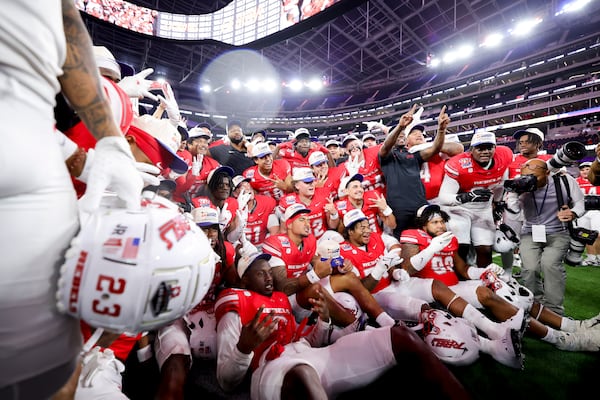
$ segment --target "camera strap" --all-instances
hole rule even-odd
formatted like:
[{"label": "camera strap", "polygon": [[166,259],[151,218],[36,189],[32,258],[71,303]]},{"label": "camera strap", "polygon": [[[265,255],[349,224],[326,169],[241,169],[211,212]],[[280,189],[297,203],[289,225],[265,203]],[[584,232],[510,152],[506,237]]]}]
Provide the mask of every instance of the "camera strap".
[{"label": "camera strap", "polygon": [[[566,176],[562,174],[556,174],[552,176],[554,180],[557,199],[558,201],[559,211],[563,205],[570,205],[572,200],[570,193],[570,187]],[[562,180],[565,186],[568,197],[568,203],[565,203],[562,192],[562,188],[560,182]]]},{"label": "camera strap", "polygon": [[[554,180],[555,184],[555,189],[558,202],[558,209],[561,210],[562,206],[567,205],[570,207],[571,202],[570,187],[566,176],[562,174],[556,174],[552,176]],[[563,197],[561,184],[560,181],[562,180],[565,186],[568,197],[568,203],[565,203]],[[567,225],[570,233],[573,229],[573,224],[570,220]]]}]

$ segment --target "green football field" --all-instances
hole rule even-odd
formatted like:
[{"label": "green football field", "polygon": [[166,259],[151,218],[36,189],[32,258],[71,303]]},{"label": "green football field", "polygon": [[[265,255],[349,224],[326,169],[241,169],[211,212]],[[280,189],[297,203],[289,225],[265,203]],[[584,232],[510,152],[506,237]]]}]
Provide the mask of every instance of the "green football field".
[{"label": "green football field", "polygon": [[[549,344],[526,334],[523,343],[523,352],[525,356],[524,369],[519,371],[504,366],[496,362],[489,355],[482,354],[477,362],[467,367],[452,367],[453,371],[473,395],[475,399],[512,399],[566,399],[583,390],[597,378],[600,379],[600,353],[568,352],[562,351]],[[600,267],[573,267],[567,266],[567,284],[565,298],[565,314],[576,319],[584,319],[594,316],[600,312]],[[494,261],[500,263],[499,258]]]}]

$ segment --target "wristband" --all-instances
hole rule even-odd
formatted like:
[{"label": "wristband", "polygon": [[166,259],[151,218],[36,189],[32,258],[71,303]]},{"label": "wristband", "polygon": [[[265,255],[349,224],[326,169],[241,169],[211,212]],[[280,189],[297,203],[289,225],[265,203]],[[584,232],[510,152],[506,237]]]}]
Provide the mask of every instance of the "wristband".
[{"label": "wristband", "polygon": [[137,357],[139,362],[144,362],[148,360],[152,357],[152,350],[150,345],[149,345],[137,350]]},{"label": "wristband", "polygon": [[393,212],[392,208],[388,205],[382,212],[382,214],[386,217],[390,216]]},{"label": "wristband", "polygon": [[315,283],[320,281],[320,279],[316,272],[312,269],[306,273],[306,276],[310,283]]},{"label": "wristband", "polygon": [[482,274],[484,273],[486,269],[484,268],[480,268],[472,266],[467,269],[467,275],[470,279],[475,280],[476,280],[480,279]]},{"label": "wristband", "polygon": [[330,219],[333,220],[337,220],[339,218],[339,214],[337,212],[334,214],[330,214]]}]

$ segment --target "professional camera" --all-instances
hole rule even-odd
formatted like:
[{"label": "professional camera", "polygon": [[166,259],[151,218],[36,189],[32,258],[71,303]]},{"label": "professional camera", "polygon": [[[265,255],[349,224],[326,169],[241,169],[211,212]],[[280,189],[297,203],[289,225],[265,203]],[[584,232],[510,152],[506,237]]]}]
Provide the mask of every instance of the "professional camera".
[{"label": "professional camera", "polygon": [[505,180],[503,185],[504,185],[505,190],[519,194],[527,192],[532,192],[536,189],[537,185],[537,177],[534,175],[526,175],[513,179]]},{"label": "professional camera", "polygon": [[568,166],[577,162],[586,156],[586,152],[585,145],[579,142],[573,141],[565,143],[561,148],[560,147],[551,159],[547,163],[551,172],[555,172],[565,166]]},{"label": "professional camera", "polygon": [[580,265],[583,260],[582,256],[585,250],[585,245],[592,245],[598,237],[598,231],[586,229],[581,227],[574,227],[570,226],[569,231],[571,239],[565,259],[565,263],[574,266]]},{"label": "professional camera", "polygon": [[584,198],[584,202],[585,210],[600,210],[600,196],[598,195],[585,195]]},{"label": "professional camera", "polygon": [[569,230],[571,238],[586,245],[591,245],[595,242],[598,237],[598,231],[594,230],[587,229],[582,227],[571,227]]}]

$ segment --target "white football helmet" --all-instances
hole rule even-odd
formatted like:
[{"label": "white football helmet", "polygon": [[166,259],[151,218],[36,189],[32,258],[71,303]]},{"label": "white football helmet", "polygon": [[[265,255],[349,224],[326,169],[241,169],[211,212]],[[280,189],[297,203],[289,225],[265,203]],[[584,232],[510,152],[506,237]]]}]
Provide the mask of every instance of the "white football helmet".
[{"label": "white football helmet", "polygon": [[462,318],[455,317],[444,311],[433,309],[423,311],[420,315],[420,324],[422,324],[422,333],[423,339],[442,362],[458,366],[469,365],[478,359],[481,346],[476,329],[470,322]]},{"label": "white football helmet", "polygon": [[520,241],[518,236],[511,227],[506,224],[502,223],[496,228],[493,247],[494,251],[500,253],[504,253],[509,252],[513,250],[519,245]]},{"label": "white football helmet", "polygon": [[509,277],[506,282],[491,272],[487,272],[482,275],[482,280],[486,286],[496,293],[496,294],[515,306],[524,309],[526,313],[531,309],[534,299],[533,293],[527,288],[518,283],[515,278]]},{"label": "white football helmet", "polygon": [[354,315],[356,319],[361,319],[363,315],[363,312],[360,306],[354,297],[350,293],[346,292],[334,292],[333,295],[334,299],[343,307],[347,309]]},{"label": "white football helmet", "polygon": [[174,204],[158,196],[154,199],[142,198],[140,210],[134,211],[115,207],[110,198],[104,199],[100,207],[92,214],[81,213],[81,228],[79,234],[73,239],[60,272],[57,295],[57,306],[60,311],[81,319],[93,326],[115,332],[136,332],[153,330],[182,316],[205,297],[212,282],[215,270],[215,256],[204,233],[187,214],[180,213]]},{"label": "white football helmet", "polygon": [[194,358],[203,359],[211,359],[216,360],[217,341],[216,318],[214,312],[208,312],[205,310],[201,310],[197,311],[193,311],[185,315],[184,318],[190,333],[189,338],[190,349]]}]

